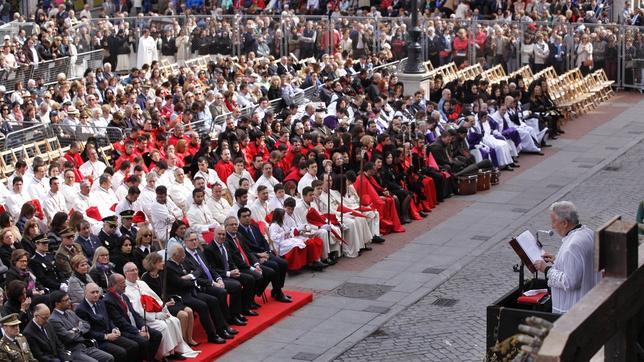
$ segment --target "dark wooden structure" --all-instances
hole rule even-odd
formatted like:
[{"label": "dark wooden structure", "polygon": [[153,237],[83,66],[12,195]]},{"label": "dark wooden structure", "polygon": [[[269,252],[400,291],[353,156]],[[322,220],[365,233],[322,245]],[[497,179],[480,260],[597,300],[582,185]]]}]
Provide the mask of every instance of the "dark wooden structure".
[{"label": "dark wooden structure", "polygon": [[604,345],[604,361],[635,361],[644,359],[638,352],[642,350],[639,344],[644,306],[644,246],[638,247],[637,224],[624,221],[619,216],[612,219],[597,231],[596,237],[595,268],[605,272],[604,278],[569,311],[557,319],[538,352],[537,361],[545,362],[556,361],[588,361]]}]

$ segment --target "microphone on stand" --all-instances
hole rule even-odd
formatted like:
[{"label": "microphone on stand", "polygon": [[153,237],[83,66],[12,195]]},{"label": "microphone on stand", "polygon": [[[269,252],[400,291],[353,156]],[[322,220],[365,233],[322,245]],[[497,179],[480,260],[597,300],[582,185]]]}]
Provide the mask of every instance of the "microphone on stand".
[{"label": "microphone on stand", "polygon": [[537,230],[537,233],[540,233],[548,235],[550,237],[552,237],[554,235],[554,231],[552,230]]}]

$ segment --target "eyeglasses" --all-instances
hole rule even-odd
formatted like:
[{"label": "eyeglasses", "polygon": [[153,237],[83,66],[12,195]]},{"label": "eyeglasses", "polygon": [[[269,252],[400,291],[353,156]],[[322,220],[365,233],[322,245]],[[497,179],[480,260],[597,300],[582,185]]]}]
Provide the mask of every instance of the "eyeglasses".
[{"label": "eyeglasses", "polygon": [[144,237],[152,237],[152,234],[143,234],[145,235],[141,235]]}]

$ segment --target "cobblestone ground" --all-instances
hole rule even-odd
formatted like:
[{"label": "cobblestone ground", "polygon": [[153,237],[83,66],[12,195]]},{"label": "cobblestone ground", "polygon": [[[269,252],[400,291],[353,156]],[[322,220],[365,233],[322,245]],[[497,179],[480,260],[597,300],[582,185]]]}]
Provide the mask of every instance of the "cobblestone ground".
[{"label": "cobblestone ground", "polygon": [[[518,275],[511,270],[517,258],[509,246],[504,242],[497,245],[466,266],[438,288],[390,320],[375,332],[338,357],[337,361],[392,361],[396,360],[449,361],[482,361],[485,353],[486,306],[517,285]],[[603,169],[580,184],[562,198],[574,202],[579,209],[582,222],[592,228],[596,228],[614,215],[623,215],[625,219],[633,220],[640,198],[644,197],[644,142],[640,142]],[[525,230],[549,229],[549,215],[545,210],[536,217],[507,235],[515,235]],[[459,300],[452,307],[432,305],[439,297]],[[542,240],[547,250],[556,251],[560,238]]]}]

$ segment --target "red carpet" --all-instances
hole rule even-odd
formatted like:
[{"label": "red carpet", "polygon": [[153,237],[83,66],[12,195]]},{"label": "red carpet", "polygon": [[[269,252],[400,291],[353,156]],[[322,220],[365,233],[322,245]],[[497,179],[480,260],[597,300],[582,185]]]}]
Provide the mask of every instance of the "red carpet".
[{"label": "red carpet", "polygon": [[201,344],[193,348],[202,351],[199,356],[193,359],[188,359],[191,361],[212,361],[218,357],[231,350],[240,344],[248,340],[259,333],[312,301],[313,297],[312,293],[291,291],[283,291],[292,297],[293,303],[282,303],[274,301],[270,296],[270,290],[267,288],[266,293],[268,299],[267,303],[263,303],[261,298],[256,298],[256,302],[262,306],[257,310],[259,316],[246,318],[250,321],[247,326],[232,326],[240,332],[234,338],[221,345],[206,343],[207,339],[204,331],[199,322],[198,318],[195,318],[195,327],[194,332],[195,340]]}]

